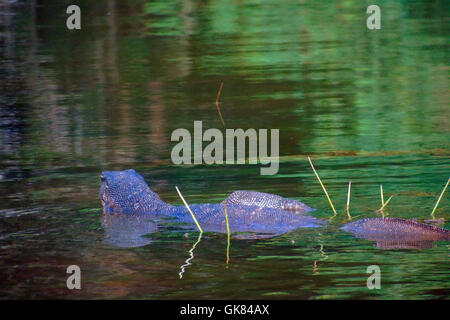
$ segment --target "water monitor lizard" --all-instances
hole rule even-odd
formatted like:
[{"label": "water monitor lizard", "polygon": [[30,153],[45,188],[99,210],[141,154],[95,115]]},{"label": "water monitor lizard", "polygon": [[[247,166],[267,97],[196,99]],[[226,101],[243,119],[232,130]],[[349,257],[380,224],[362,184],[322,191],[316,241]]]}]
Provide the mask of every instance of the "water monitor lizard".
[{"label": "water monitor lizard", "polygon": [[[195,204],[190,206],[203,230],[211,232],[227,233],[224,204],[226,203],[230,229],[231,233],[251,233],[254,235],[235,235],[239,238],[258,238],[271,237],[285,233],[298,228],[319,227],[326,225],[325,221],[303,214],[315,210],[296,200],[285,198],[277,195],[259,192],[239,190],[234,192],[220,204]],[[193,224],[193,219],[185,206],[174,206],[165,202],[150,188],[142,177],[132,169],[131,170],[102,172],[101,181],[100,197],[105,213],[117,213],[125,215],[149,215],[153,217],[171,217],[181,222]],[[358,237],[377,242],[377,246],[385,248],[394,247],[402,248],[417,247],[428,247],[432,241],[450,241],[450,235],[449,230],[410,220],[395,218],[367,218],[345,224],[342,229]]]},{"label": "water monitor lizard", "polygon": [[[194,204],[190,207],[203,230],[213,232],[227,232],[225,216],[225,202],[228,215],[230,231],[236,233],[257,233],[256,237],[273,236],[282,234],[297,228],[318,227],[323,225],[326,221],[302,214],[314,210],[298,201],[271,194],[251,191],[235,191],[220,204]],[[165,202],[150,188],[142,177],[132,169],[128,170],[103,172],[101,178],[102,183],[100,192],[100,196],[105,213],[112,212],[126,214],[148,214],[155,217],[162,216],[174,218],[181,222],[193,223],[193,218],[185,206],[174,206]]]}]

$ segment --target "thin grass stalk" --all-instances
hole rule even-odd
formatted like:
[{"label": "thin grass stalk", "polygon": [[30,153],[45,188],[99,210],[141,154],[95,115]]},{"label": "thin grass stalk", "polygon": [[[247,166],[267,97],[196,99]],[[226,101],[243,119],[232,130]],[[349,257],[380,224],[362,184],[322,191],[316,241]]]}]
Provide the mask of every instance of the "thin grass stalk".
[{"label": "thin grass stalk", "polygon": [[450,180],[450,177],[447,182],[436,203],[431,214],[434,220],[434,214],[440,202],[442,197],[446,190],[449,184]]},{"label": "thin grass stalk", "polygon": [[381,208],[377,210],[378,212],[382,212],[385,207],[386,207],[393,197],[393,195],[389,197],[387,201],[383,204]]},{"label": "thin grass stalk", "polygon": [[226,203],[224,203],[225,214],[227,230],[227,255],[226,253],[227,258],[226,262],[227,264],[229,263],[229,259],[230,243],[230,238],[231,234],[230,232],[228,216],[227,211]]},{"label": "thin grass stalk", "polygon": [[351,181],[349,181],[348,192],[347,198],[346,211],[349,219],[351,219],[351,216],[349,211],[350,203],[351,186]]},{"label": "thin grass stalk", "polygon": [[314,167],[312,162],[309,156],[307,156],[310,164],[319,182],[322,187],[333,211],[335,216],[337,215],[337,213],[328,194],[328,193],[320,178]]},{"label": "thin grass stalk", "polygon": [[194,214],[190,208],[182,195],[177,186],[176,185],[176,189],[178,193],[184,204],[190,213],[200,232],[203,233],[203,231],[196,218]]},{"label": "thin grass stalk", "polygon": [[380,189],[381,203],[383,207],[384,205],[384,201],[383,188],[381,183],[380,185]]},{"label": "thin grass stalk", "polygon": [[218,94],[216,100],[216,107],[220,117],[221,121],[223,125],[224,127],[225,125],[220,109],[219,104],[219,100],[223,86],[223,82],[221,82],[221,83]]}]

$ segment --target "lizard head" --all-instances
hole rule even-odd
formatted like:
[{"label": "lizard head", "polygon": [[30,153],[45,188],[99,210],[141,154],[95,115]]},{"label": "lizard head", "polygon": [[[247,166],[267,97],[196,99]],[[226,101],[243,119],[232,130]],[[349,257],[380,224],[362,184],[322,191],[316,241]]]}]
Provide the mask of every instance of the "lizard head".
[{"label": "lizard head", "polygon": [[108,171],[102,172],[101,177],[100,199],[105,212],[128,213],[141,212],[151,208],[151,204],[156,201],[161,201],[158,195],[151,190],[143,178],[133,169],[121,171]]}]

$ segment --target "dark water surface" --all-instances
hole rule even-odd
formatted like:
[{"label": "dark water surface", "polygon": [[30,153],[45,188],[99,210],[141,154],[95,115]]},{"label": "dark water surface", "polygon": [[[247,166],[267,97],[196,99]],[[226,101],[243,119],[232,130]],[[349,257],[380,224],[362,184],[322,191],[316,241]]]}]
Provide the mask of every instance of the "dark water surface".
[{"label": "dark water surface", "polygon": [[[366,28],[366,7],[373,3],[357,1],[232,1],[226,0],[204,1],[78,1],[82,14],[82,30],[70,31],[65,27],[66,5],[58,0],[45,5],[38,1],[0,2],[0,298],[167,298],[306,299],[343,298],[389,299],[449,298],[449,242],[441,242],[428,249],[379,249],[371,241],[356,239],[338,228],[346,221],[345,207],[348,180],[352,181],[351,213],[354,218],[375,217],[380,206],[379,185],[383,184],[385,196],[395,195],[384,214],[393,217],[427,219],[450,173],[449,68],[449,14],[447,1],[377,1],[382,10],[382,30],[371,31]],[[146,238],[145,245],[133,248],[118,248],[104,242],[101,205],[98,196],[101,170],[137,169],[166,202],[182,204],[173,186],[178,185],[189,203],[219,202],[236,188],[274,193],[301,200],[317,210],[312,215],[326,220],[333,215],[305,157],[311,155],[340,214],[324,229],[300,229],[276,238],[264,240],[231,240],[229,265],[226,261],[227,237],[223,234],[204,234],[180,280],[179,273],[199,235],[168,224]],[[172,131],[180,127],[193,131],[193,120],[202,120],[204,128],[223,128],[214,103],[222,80],[221,110],[227,128],[280,128],[280,170],[275,176],[260,176],[260,165],[175,166],[170,160]],[[82,272],[82,290],[66,289],[66,267],[79,264]],[[378,265],[382,272],[381,290],[367,290],[367,266]],[[438,218],[450,219],[448,193],[435,213]]]}]

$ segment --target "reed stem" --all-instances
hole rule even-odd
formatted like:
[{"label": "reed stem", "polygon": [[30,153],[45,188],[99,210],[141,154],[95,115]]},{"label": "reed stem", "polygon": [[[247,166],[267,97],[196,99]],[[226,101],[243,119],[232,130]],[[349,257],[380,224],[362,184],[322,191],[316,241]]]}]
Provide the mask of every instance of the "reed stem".
[{"label": "reed stem", "polygon": [[349,219],[351,219],[351,216],[349,211],[350,203],[351,186],[351,181],[349,181],[348,191],[347,200],[346,208],[347,214]]},{"label": "reed stem", "polygon": [[387,201],[383,204],[381,208],[377,210],[378,212],[382,212],[385,207],[386,207],[393,197],[393,195],[389,197]]},{"label": "reed stem", "polygon": [[230,237],[231,233],[230,232],[228,216],[227,211],[226,203],[224,203],[225,214],[227,230],[227,258],[226,262],[227,264],[229,263],[229,259],[230,243]]},{"label": "reed stem", "polygon": [[447,182],[436,203],[431,214],[434,220],[434,214],[438,206],[440,201],[448,186],[450,181],[450,177]]},{"label": "reed stem", "polygon": [[319,182],[322,187],[333,211],[335,217],[337,214],[337,213],[328,194],[328,193],[320,178],[314,167],[312,162],[309,156],[307,156],[310,164]]},{"label": "reed stem", "polygon": [[219,104],[219,100],[223,86],[223,82],[221,82],[221,83],[218,94],[216,100],[216,107],[218,111],[221,121],[223,125],[224,126],[225,126],[224,122],[220,109]]},{"label": "reed stem", "polygon": [[190,213],[200,232],[203,233],[203,231],[198,222],[194,214],[191,210],[184,198],[179,190],[177,186],[175,187],[178,193],[184,204]]}]

